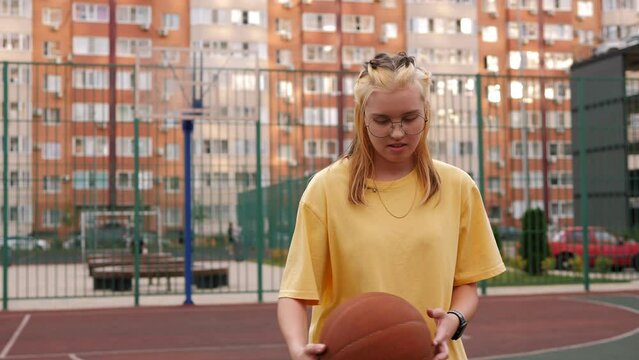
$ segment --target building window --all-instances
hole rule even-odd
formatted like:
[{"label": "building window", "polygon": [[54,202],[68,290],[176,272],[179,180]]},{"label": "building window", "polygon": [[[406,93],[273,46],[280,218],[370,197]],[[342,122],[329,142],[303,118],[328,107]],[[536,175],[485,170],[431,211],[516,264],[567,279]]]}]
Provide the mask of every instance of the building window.
[{"label": "building window", "polygon": [[181,226],[182,210],[181,208],[166,208],[164,210],[163,209],[164,215],[163,219],[166,226]]},{"label": "building window", "polygon": [[527,173],[515,171],[511,175],[511,186],[516,189],[522,189],[527,187],[530,189],[538,189],[543,188],[543,176],[541,171],[530,171]]},{"label": "building window", "polygon": [[106,123],[109,117],[109,105],[106,103],[82,103],[76,102],[72,104],[72,121],[77,122],[93,122]]},{"label": "building window", "polygon": [[[542,159],[542,147],[540,141],[528,141],[528,151],[526,155],[530,159]],[[521,141],[513,141],[511,144],[511,158],[522,158],[524,155],[523,151],[524,147]]]},{"label": "building window", "polygon": [[0,0],[0,16],[23,17],[31,18],[31,6],[32,0]]},{"label": "building window", "polygon": [[324,126],[336,126],[338,122],[338,113],[337,108],[333,107],[305,107],[304,112],[303,123],[307,125]]},{"label": "building window", "polygon": [[397,39],[398,37],[398,27],[397,23],[384,23],[382,26],[382,41],[384,42],[391,39]]},{"label": "building window", "polygon": [[175,161],[180,159],[180,148],[179,144],[166,144],[165,147],[165,154],[166,160]]},{"label": "building window", "polygon": [[561,11],[570,11],[572,8],[572,0],[544,0],[543,3],[543,10],[548,12]]},{"label": "building window", "polygon": [[332,32],[336,31],[336,15],[329,13],[303,13],[303,31],[313,31]]},{"label": "building window", "polygon": [[497,11],[497,1],[495,0],[486,0],[484,1],[483,2],[483,8],[484,12],[491,13],[496,13]]},{"label": "building window", "polygon": [[306,44],[303,47],[303,51],[304,61],[311,63],[335,63],[337,60],[337,50],[334,45]]},{"label": "building window", "polygon": [[348,33],[373,33],[375,28],[374,23],[375,21],[373,16],[365,15],[342,15],[342,28],[343,32]]},{"label": "building window", "polygon": [[140,6],[122,5],[118,5],[116,17],[117,17],[117,22],[121,24],[133,24],[146,25],[151,23],[151,18],[152,10],[150,6]]},{"label": "building window", "polygon": [[164,188],[164,192],[169,193],[175,193],[180,191],[180,178],[176,176],[171,176],[173,177],[164,177],[163,180]]},{"label": "building window", "polygon": [[496,26],[487,26],[482,28],[482,40],[485,42],[497,42],[498,38],[498,30]]},{"label": "building window", "polygon": [[254,186],[256,182],[256,173],[252,172],[240,171],[242,172],[236,172],[235,175],[235,184],[237,188],[244,189]]},{"label": "building window", "polygon": [[231,24],[242,25],[247,25],[260,26],[264,24],[264,20],[260,11],[250,10],[242,10],[234,9],[231,10],[230,19]]},{"label": "building window", "polygon": [[73,172],[73,189],[77,190],[98,189],[108,189],[108,173],[105,171],[91,171],[79,170]]},{"label": "building window", "polygon": [[570,201],[551,201],[550,204],[550,211],[549,211],[551,219],[566,218],[573,218],[573,203]]},{"label": "building window", "polygon": [[180,27],[180,19],[179,14],[173,13],[164,13],[162,19],[162,28],[164,29],[177,31]]},{"label": "building window", "polygon": [[375,48],[373,47],[343,46],[342,52],[343,60],[343,64],[345,65],[360,64],[365,62],[369,59],[373,58],[375,54]]},{"label": "building window", "polygon": [[548,182],[550,187],[557,188],[571,188],[573,185],[572,173],[567,171],[550,171],[548,175]]},{"label": "building window", "polygon": [[42,160],[57,160],[61,159],[61,144],[56,142],[49,142],[45,143],[42,143],[41,146]]},{"label": "building window", "polygon": [[487,55],[485,58],[485,69],[490,72],[498,72],[499,70],[499,60],[498,56],[494,55]]},{"label": "building window", "polygon": [[43,56],[47,58],[51,58],[57,56],[59,53],[59,42],[55,41],[44,41],[43,44]]},{"label": "building window", "polygon": [[[135,189],[134,178],[134,171],[118,171],[116,175],[116,187],[119,189]],[[139,188],[143,190],[147,190],[152,188],[153,184],[153,173],[149,171],[140,171],[138,174],[139,178],[138,179]]]},{"label": "building window", "polygon": [[107,137],[103,136],[79,136],[72,138],[72,152],[74,156],[106,157],[109,153]]},{"label": "building window", "polygon": [[73,53],[76,55],[92,55],[105,56],[109,54],[109,46],[108,37],[95,37],[77,36],[73,36]]},{"label": "building window", "polygon": [[151,57],[152,40],[145,38],[122,38],[118,37],[116,45],[116,51],[118,56],[127,57],[132,57],[139,56],[143,58],[147,58]]},{"label": "building window", "polygon": [[44,209],[42,215],[42,225],[46,227],[52,227],[59,226],[61,223],[61,213],[59,209]]},{"label": "building window", "polygon": [[[125,157],[134,157],[134,137],[127,137],[123,136],[116,139],[116,152],[118,156]],[[140,157],[147,157],[152,156],[153,147],[152,146],[152,137],[138,137],[138,149]]]},{"label": "building window", "polygon": [[318,75],[305,75],[304,78],[304,92],[307,94],[335,94],[337,90],[337,77],[333,75],[326,76]]},{"label": "building window", "polygon": [[497,176],[492,176],[488,177],[488,190],[492,192],[497,192],[501,191],[501,178]]},{"label": "building window", "polygon": [[222,139],[202,139],[195,142],[195,146],[194,153],[197,155],[222,155],[229,154],[228,140]]},{"label": "building window", "polygon": [[[42,12],[42,24],[48,26],[55,27],[53,28],[58,28],[62,21],[62,10],[58,8],[43,7]],[[6,1],[8,0],[4,0],[2,2]]]},{"label": "building window", "polygon": [[59,193],[61,190],[62,184],[61,177],[56,175],[52,175],[54,176],[44,176],[42,180],[42,186],[43,186],[42,190],[46,193]]},{"label": "building window", "polygon": [[0,50],[5,51],[31,51],[31,37],[29,34],[15,33],[0,33]]},{"label": "building window", "polygon": [[81,69],[73,69],[73,87],[76,89],[108,89],[109,87],[108,74],[107,70],[95,69],[79,68]]},{"label": "building window", "polygon": [[315,140],[304,140],[304,156],[308,158],[322,158],[335,159],[337,155],[337,144],[335,140],[322,140],[319,139]]},{"label": "building window", "polygon": [[78,22],[108,23],[109,19],[109,6],[105,4],[73,3],[73,21]]},{"label": "building window", "polygon": [[548,45],[555,41],[569,41],[573,39],[573,28],[571,25],[549,24],[544,24],[544,39]]},{"label": "building window", "polygon": [[292,64],[292,54],[291,50],[287,49],[277,49],[275,53],[276,57],[276,63],[279,65],[287,66],[291,66]]},{"label": "building window", "polygon": [[278,158],[283,161],[287,161],[290,162],[295,161],[294,150],[292,145],[284,144],[280,144],[278,147]]}]

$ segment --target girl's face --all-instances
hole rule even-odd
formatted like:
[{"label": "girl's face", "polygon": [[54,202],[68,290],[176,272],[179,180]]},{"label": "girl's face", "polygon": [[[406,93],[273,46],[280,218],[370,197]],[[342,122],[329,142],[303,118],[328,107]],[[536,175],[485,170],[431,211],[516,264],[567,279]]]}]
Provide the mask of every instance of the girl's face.
[{"label": "girl's face", "polygon": [[417,87],[411,86],[406,88],[389,91],[376,90],[369,96],[364,109],[364,123],[367,128],[367,133],[375,152],[373,160],[377,169],[381,166],[394,168],[401,167],[413,168],[413,155],[422,136],[422,131],[427,131],[425,117],[425,104]]}]

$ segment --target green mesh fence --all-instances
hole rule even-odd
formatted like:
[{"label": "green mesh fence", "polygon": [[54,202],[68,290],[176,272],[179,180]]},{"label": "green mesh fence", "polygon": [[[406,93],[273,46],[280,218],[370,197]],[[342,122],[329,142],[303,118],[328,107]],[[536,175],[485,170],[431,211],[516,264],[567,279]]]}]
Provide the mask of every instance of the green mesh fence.
[{"label": "green mesh fence", "polygon": [[[159,63],[124,66],[61,64],[2,63],[2,166],[3,170],[2,237],[2,287],[4,303],[27,299],[184,294],[184,221],[192,223],[194,286],[195,294],[258,294],[277,291],[294,227],[299,199],[311,175],[337,159],[349,145],[353,127],[352,73],[214,68],[180,61],[171,66]],[[460,167],[472,175],[479,184],[508,272],[487,282],[488,294],[496,286],[554,285],[575,284],[583,288],[599,282],[630,282],[639,279],[637,145],[639,80],[631,79],[585,79],[434,74],[430,100],[432,109],[428,145],[433,157]],[[182,119],[194,119],[191,184],[184,184]],[[192,219],[184,219],[184,186],[192,187]],[[197,92],[203,100],[203,110],[195,114],[191,101]],[[341,97],[337,91],[340,81],[345,92]]]}]

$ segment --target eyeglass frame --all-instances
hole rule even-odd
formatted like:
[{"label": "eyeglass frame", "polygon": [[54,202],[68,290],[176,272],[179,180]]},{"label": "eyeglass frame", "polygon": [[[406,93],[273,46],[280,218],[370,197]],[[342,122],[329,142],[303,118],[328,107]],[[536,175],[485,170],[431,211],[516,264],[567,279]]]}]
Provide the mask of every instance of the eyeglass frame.
[{"label": "eyeglass frame", "polygon": [[[391,136],[395,128],[395,125],[398,124],[400,129],[405,136],[421,134],[426,128],[428,121],[427,116],[420,114],[415,114],[423,119],[424,125],[420,131],[416,133],[412,134],[407,133],[403,126],[404,119],[397,121],[390,121],[391,126],[389,131],[387,135],[381,136],[376,135],[369,127],[369,123],[365,119],[364,121],[366,128],[371,135],[377,138],[385,138]],[[365,118],[365,114],[364,115]]]}]

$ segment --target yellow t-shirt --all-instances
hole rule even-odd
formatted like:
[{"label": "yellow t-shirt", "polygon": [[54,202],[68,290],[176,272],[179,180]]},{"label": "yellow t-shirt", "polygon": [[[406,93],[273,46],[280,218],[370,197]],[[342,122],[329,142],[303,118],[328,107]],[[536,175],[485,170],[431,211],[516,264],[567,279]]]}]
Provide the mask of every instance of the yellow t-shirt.
[{"label": "yellow t-shirt", "polygon": [[[468,174],[453,166],[435,160],[435,168],[441,179],[441,188],[426,204],[420,205],[421,192],[414,193],[418,184],[415,170],[396,181],[376,182],[380,194],[372,192],[373,183],[369,180],[369,188],[365,193],[366,205],[354,205],[348,201],[349,160],[340,160],[316,174],[310,182],[301,199],[296,224],[278,297],[285,297],[318,301],[313,308],[310,329],[310,342],[317,342],[324,322],[329,313],[343,301],[360,293],[379,291],[397,295],[405,299],[421,311],[434,336],[435,322],[426,315],[427,308],[449,309],[454,286],[475,282],[495,276],[505,271],[478,188]],[[450,359],[467,359],[461,341],[449,341]],[[414,199],[413,208],[406,217],[398,219],[390,215],[388,211],[397,216],[405,215]]]}]

